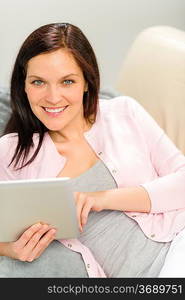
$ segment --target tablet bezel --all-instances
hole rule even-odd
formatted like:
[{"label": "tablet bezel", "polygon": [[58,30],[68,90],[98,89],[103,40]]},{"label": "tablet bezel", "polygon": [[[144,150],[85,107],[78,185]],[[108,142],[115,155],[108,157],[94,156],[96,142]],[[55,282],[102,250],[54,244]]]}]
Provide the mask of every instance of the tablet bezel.
[{"label": "tablet bezel", "polygon": [[56,178],[52,178],[32,179],[22,180],[0,181],[0,220],[1,224],[0,229],[0,242],[8,242],[17,240],[24,231],[32,225],[38,222],[42,222],[50,224],[54,227],[57,228],[56,239],[64,239],[75,238],[79,236],[79,231],[76,212],[76,208],[74,199],[74,195],[71,188],[70,178],[66,177],[60,177]]}]

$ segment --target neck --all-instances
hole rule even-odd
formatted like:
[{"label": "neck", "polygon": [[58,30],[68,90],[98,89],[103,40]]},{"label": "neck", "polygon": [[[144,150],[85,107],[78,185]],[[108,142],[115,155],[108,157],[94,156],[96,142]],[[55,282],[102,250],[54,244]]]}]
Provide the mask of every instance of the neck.
[{"label": "neck", "polygon": [[84,119],[82,123],[78,124],[77,126],[73,126],[65,128],[60,131],[50,131],[49,133],[53,141],[57,143],[74,141],[77,140],[81,139],[84,135],[84,132],[88,131],[91,128],[92,124],[91,124]]}]

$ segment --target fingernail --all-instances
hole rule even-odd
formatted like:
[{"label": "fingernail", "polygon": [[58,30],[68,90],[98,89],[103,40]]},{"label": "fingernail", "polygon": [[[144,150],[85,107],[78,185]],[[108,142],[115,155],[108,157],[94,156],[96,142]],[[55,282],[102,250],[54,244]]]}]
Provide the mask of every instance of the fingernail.
[{"label": "fingernail", "polygon": [[41,223],[37,223],[33,225],[35,227],[37,227],[35,228],[41,227]]},{"label": "fingernail", "polygon": [[30,262],[34,261],[33,260],[33,257],[31,257],[27,260]]}]

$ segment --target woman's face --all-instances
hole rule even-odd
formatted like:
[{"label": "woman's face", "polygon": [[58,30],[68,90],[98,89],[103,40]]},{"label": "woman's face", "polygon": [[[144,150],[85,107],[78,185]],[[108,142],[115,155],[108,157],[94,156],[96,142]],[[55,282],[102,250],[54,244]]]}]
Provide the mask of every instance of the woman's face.
[{"label": "woman's face", "polygon": [[78,124],[84,121],[83,114],[83,93],[88,89],[82,71],[71,54],[66,49],[60,49],[49,53],[37,55],[28,61],[26,78],[25,81],[25,91],[32,110],[38,119],[51,131],[59,131],[70,126],[78,126]]}]

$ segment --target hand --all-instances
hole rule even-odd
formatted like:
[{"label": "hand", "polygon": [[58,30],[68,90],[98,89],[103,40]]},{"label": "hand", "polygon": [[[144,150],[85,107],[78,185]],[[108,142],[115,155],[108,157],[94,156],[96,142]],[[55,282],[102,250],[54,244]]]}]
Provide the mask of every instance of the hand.
[{"label": "hand", "polygon": [[76,207],[77,209],[77,218],[79,226],[80,231],[82,232],[83,230],[83,226],[86,224],[88,217],[90,211],[100,211],[104,209],[104,204],[106,200],[105,197],[105,193],[107,192],[101,191],[99,192],[75,192],[74,194]]},{"label": "hand", "polygon": [[25,231],[17,241],[13,242],[5,243],[5,256],[11,257],[11,258],[20,260],[21,261],[26,261],[30,262],[39,257],[41,254],[55,238],[56,229],[53,228],[47,224],[36,223]]}]

